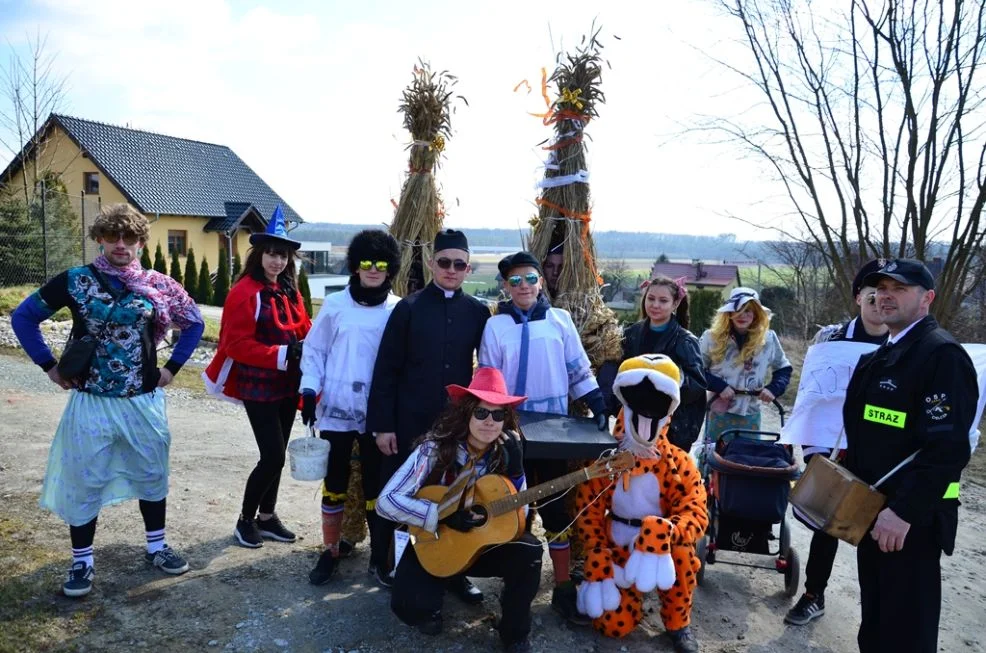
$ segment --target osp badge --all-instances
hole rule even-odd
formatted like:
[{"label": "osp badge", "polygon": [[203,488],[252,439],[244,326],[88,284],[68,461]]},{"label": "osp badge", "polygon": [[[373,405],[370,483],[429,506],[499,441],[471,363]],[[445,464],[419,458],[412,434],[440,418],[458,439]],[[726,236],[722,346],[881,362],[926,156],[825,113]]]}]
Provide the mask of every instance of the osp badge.
[{"label": "osp badge", "polygon": [[929,418],[935,421],[940,421],[948,417],[952,407],[947,404],[947,393],[935,393],[925,397],[925,402],[926,406],[925,411]]}]

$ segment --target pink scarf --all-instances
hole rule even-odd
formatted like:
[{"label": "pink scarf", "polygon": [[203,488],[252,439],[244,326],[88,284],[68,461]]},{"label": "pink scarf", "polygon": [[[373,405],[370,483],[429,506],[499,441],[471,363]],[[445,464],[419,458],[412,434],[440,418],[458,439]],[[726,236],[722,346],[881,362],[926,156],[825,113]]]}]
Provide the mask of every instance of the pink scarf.
[{"label": "pink scarf", "polygon": [[161,342],[172,325],[180,329],[186,328],[192,324],[204,322],[197,305],[178,282],[168,276],[153,270],[144,270],[137,259],[125,267],[117,267],[108,262],[104,256],[99,256],[93,262],[94,267],[107,276],[115,277],[131,292],[149,300],[154,308],[154,317],[155,325],[154,334],[156,345]]}]

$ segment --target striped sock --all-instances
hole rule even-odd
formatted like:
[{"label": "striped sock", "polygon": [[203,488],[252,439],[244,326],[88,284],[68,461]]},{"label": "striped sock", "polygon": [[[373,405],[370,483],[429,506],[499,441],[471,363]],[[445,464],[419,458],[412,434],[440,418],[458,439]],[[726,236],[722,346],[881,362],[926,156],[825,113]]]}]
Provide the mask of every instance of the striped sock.
[{"label": "striped sock", "polygon": [[343,518],[344,505],[322,505],[321,508],[323,543],[328,551],[332,552],[333,557],[338,557],[339,553],[339,542],[341,538],[341,530]]},{"label": "striped sock", "polygon": [[165,536],[165,529],[161,529],[159,530],[146,532],[147,548],[147,553],[154,554],[166,547]]},{"label": "striped sock", "polygon": [[560,542],[557,541],[549,544],[549,556],[552,562],[553,569],[556,585],[571,581],[570,572],[571,554],[569,541]]},{"label": "striped sock", "polygon": [[93,567],[94,563],[93,547],[91,546],[77,549],[72,547],[73,564],[81,561],[86,563],[88,567]]}]

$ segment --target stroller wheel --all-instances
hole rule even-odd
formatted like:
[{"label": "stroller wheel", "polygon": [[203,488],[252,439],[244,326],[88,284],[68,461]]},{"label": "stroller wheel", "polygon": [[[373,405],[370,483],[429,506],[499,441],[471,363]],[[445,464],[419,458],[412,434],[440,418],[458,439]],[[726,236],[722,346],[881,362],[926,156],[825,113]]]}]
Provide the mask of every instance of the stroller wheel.
[{"label": "stroller wheel", "polygon": [[706,559],[708,548],[708,536],[703,536],[696,544],[695,548],[697,556],[700,562],[700,567],[696,575],[696,581],[698,585],[703,585],[706,565]]},{"label": "stroller wheel", "polygon": [[786,515],[782,520],[780,525],[779,542],[779,552],[787,552],[790,548],[790,528]]},{"label": "stroller wheel", "polygon": [[784,584],[785,596],[791,598],[797,594],[800,584],[800,563],[798,555],[794,549],[789,547],[786,551],[785,559],[786,565],[784,572]]}]

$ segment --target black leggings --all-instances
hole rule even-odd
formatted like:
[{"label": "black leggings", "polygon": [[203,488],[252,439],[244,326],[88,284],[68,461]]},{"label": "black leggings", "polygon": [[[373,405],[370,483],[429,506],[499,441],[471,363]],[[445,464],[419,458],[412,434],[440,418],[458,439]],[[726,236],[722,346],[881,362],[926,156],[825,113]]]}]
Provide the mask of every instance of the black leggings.
[{"label": "black leggings", "polygon": [[[547,537],[551,538],[563,533],[567,533],[573,519],[567,506],[566,497],[559,493],[542,499],[536,509],[541,518],[543,527],[546,532]],[[524,466],[527,482],[529,487],[554,480],[568,473],[568,461],[559,459],[537,459],[526,461]],[[533,517],[533,511],[529,511],[528,517],[529,527]],[[564,537],[561,542],[568,541]]]},{"label": "black leggings", "polygon": [[297,410],[297,397],[293,395],[280,400],[269,402],[243,401],[260,453],[260,459],[248,478],[244,493],[241,516],[247,519],[254,519],[258,512],[269,514],[275,511],[281,471],[285,462],[285,452]]},{"label": "black leggings", "polygon": [[[155,502],[139,500],[139,506],[147,532],[159,531],[165,529],[166,505],[166,498]],[[81,549],[92,546],[98,517],[81,526],[70,526],[70,537],[72,548]]]}]

